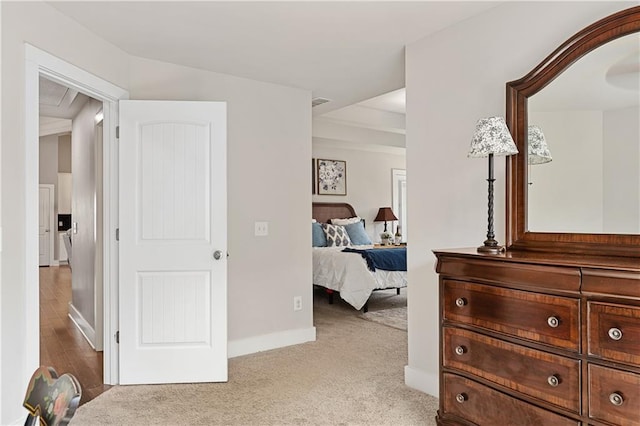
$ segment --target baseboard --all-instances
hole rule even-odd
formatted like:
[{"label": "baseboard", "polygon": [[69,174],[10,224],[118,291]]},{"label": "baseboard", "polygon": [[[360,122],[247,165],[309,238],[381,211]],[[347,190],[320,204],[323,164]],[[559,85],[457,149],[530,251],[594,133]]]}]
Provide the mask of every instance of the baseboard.
[{"label": "baseboard", "polygon": [[95,341],[96,337],[94,328],[87,322],[79,311],[75,308],[71,302],[69,304],[69,316],[74,323],[94,350],[96,349]]},{"label": "baseboard", "polygon": [[316,340],[316,330],[314,326],[309,328],[292,330],[236,340],[228,342],[228,357],[231,358],[254,353],[308,342]]},{"label": "baseboard", "polygon": [[405,384],[410,387],[439,398],[439,376],[422,371],[411,367],[407,365],[405,368]]}]

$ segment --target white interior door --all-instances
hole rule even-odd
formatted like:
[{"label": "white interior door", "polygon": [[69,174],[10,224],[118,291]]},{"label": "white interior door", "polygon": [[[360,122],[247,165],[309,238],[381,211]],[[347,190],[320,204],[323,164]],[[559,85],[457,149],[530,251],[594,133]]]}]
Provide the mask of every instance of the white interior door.
[{"label": "white interior door", "polygon": [[119,279],[120,357],[120,384],[207,382],[227,380],[227,282],[226,155],[226,103],[217,102],[120,101],[120,203],[120,275]]},{"label": "white interior door", "polygon": [[51,262],[51,255],[53,252],[53,205],[54,187],[53,185],[41,184],[39,187],[39,266],[50,266]]}]

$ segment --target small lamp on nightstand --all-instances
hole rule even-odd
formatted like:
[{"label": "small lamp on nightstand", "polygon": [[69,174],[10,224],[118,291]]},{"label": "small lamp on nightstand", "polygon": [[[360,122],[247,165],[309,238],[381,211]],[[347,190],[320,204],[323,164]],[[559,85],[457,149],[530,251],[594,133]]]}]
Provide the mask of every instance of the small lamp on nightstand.
[{"label": "small lamp on nightstand", "polygon": [[395,215],[390,207],[380,207],[376,217],[373,221],[378,222],[384,221],[384,229],[380,236],[383,244],[389,244],[392,234],[387,231],[387,221],[393,221],[398,219]]}]

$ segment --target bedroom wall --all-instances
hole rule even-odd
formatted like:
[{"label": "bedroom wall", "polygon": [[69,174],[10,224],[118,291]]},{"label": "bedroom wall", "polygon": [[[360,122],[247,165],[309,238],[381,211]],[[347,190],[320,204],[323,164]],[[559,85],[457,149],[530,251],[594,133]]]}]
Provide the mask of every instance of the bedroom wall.
[{"label": "bedroom wall", "polygon": [[[25,353],[27,339],[26,318],[34,313],[26,311],[24,218],[25,192],[24,163],[24,41],[130,91],[132,99],[219,100],[228,101],[228,142],[229,264],[228,287],[230,356],[300,342],[315,337],[311,309],[311,237],[308,226],[311,213],[310,175],[311,141],[311,92],[131,57],[42,2],[0,2],[2,41],[2,105],[1,194],[2,249],[0,263],[0,424],[16,424],[23,418],[22,393],[14,390],[23,388],[34,368],[30,362],[34,357]],[[269,222],[269,237],[253,237],[256,220]],[[293,296],[303,296],[303,311],[293,312]]]},{"label": "bedroom wall", "polygon": [[[528,196],[530,203],[528,222],[529,230],[551,232],[603,232],[603,115],[601,110],[574,111],[530,112],[530,122],[539,125],[545,135],[553,160],[548,163],[530,166]],[[580,161],[576,161],[574,153],[577,149],[581,151]]]},{"label": "bedroom wall", "polygon": [[[408,222],[412,233],[411,248],[408,253],[408,281],[409,361],[405,373],[406,384],[434,395],[438,395],[438,286],[433,249],[481,245],[486,235],[487,203],[486,160],[466,158],[475,122],[480,118],[505,114],[505,83],[522,77],[570,36],[592,22],[637,3],[609,2],[513,2],[498,7],[407,46],[406,52],[407,124],[407,180],[421,183],[408,190]],[[504,242],[504,160],[496,160],[496,239]]]},{"label": "bedroom wall", "polygon": [[58,172],[63,173],[71,173],[72,169],[71,152],[71,135],[69,134],[67,135],[62,135],[58,137]]},{"label": "bedroom wall", "polygon": [[[311,143],[311,92],[139,58],[131,58],[130,94],[132,99],[197,100],[219,100],[228,102],[228,253],[228,325],[230,357],[253,351],[264,342],[267,346],[301,342],[289,340],[299,331],[307,341],[312,328],[311,239],[308,222],[311,215],[310,173]],[[268,221],[268,237],[254,237],[254,221]],[[302,311],[293,312],[293,296],[302,296]]]},{"label": "bedroom wall", "polygon": [[73,271],[72,282],[72,298],[69,310],[72,316],[84,331],[94,347],[102,347],[101,342],[95,342],[95,334],[98,323],[97,314],[102,315],[101,304],[102,295],[95,275],[97,242],[95,235],[97,206],[94,202],[101,195],[97,193],[99,182],[96,173],[96,160],[99,154],[96,142],[96,133],[95,116],[102,108],[102,102],[90,98],[72,121],[71,149],[72,153],[72,221],[77,223],[77,231],[72,236],[73,247],[72,254]]},{"label": "bedroom wall", "polygon": [[346,202],[352,205],[359,216],[365,219],[367,232],[374,242],[379,242],[379,235],[383,228],[383,223],[373,222],[379,208],[392,205],[392,169],[406,169],[406,157],[401,149],[395,149],[393,153],[370,150],[363,148],[343,148],[332,145],[324,144],[314,138],[312,153],[314,158],[342,160],[347,162],[347,196],[313,195],[313,202]]},{"label": "bedroom wall", "polygon": [[[52,184],[57,186],[58,160],[58,135],[50,135],[39,138],[39,184]],[[56,201],[57,203],[57,197],[55,197]]]},{"label": "bedroom wall", "polygon": [[0,220],[2,231],[2,250],[0,257],[0,424],[16,424],[24,422],[23,389],[35,367],[33,361],[35,354],[26,352],[27,339],[31,339],[32,330],[27,330],[27,324],[34,324],[33,317],[38,313],[26,310],[25,273],[25,191],[26,185],[24,169],[25,162],[34,160],[25,158],[24,112],[25,87],[24,80],[25,70],[24,41],[29,42],[37,47],[124,88],[128,87],[128,54],[107,43],[74,21],[62,15],[49,5],[41,2],[0,2],[1,18],[2,107],[1,112],[1,163],[0,167],[1,199]]},{"label": "bedroom wall", "polygon": [[627,233],[631,232],[640,233],[640,107],[604,111],[604,228],[606,232],[617,233]]}]

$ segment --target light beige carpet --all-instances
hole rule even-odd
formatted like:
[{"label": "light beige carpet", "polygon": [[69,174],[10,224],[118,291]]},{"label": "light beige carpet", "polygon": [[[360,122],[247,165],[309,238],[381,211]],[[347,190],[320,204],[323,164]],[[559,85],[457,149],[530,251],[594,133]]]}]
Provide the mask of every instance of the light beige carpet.
[{"label": "light beige carpet", "polygon": [[371,321],[401,330],[407,331],[407,311],[406,306],[386,309],[361,313],[360,318]]},{"label": "light beige carpet", "polygon": [[[359,312],[338,300],[332,306],[316,294],[314,319],[318,341],[231,359],[229,363],[229,382],[222,384],[206,384],[117,386],[79,408],[71,424],[82,425],[299,425],[435,425],[434,418],[438,400],[404,385],[404,367],[407,363],[407,332],[358,318]],[[402,296],[397,296],[387,304],[383,303],[386,296],[382,294],[369,304],[372,311],[402,303]]]}]

